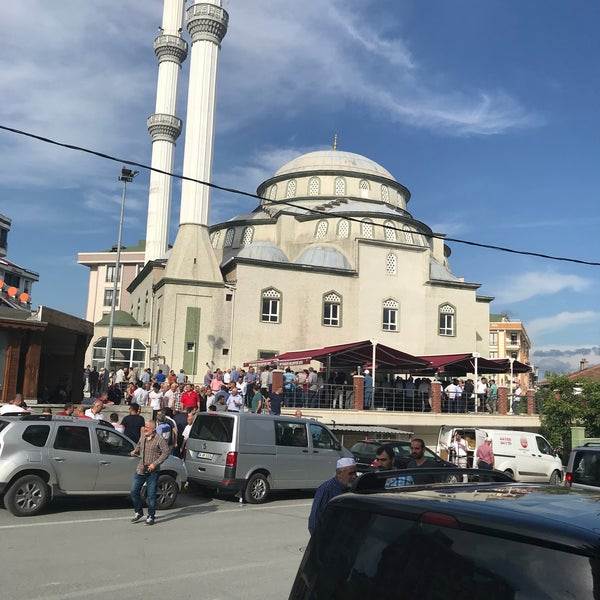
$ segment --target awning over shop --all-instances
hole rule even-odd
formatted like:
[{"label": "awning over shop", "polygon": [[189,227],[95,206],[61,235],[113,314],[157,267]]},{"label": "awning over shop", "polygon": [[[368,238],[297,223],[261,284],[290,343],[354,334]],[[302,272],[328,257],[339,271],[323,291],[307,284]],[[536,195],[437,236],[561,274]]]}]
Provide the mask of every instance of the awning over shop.
[{"label": "awning over shop", "polygon": [[[324,363],[330,363],[332,368],[351,368],[371,363],[373,358],[373,343],[369,340],[364,341],[348,343],[307,350],[286,352],[273,358],[247,363],[252,365],[269,364],[276,364],[280,366],[298,365],[307,364],[314,360]],[[397,372],[407,372],[428,367],[429,363],[424,359],[408,354],[396,349],[377,343],[375,347],[375,360],[377,369],[391,369]]]},{"label": "awning over shop", "polygon": [[[512,370],[514,374],[519,374],[528,373],[532,371],[532,367],[524,363],[514,360],[513,363],[513,368]],[[510,366],[510,359],[490,359],[490,361],[499,365],[503,368],[502,373],[509,373],[511,369]]]},{"label": "awning over shop", "polygon": [[[476,360],[472,353],[464,353],[462,354],[436,355],[421,356],[420,358],[429,362],[429,368],[425,368],[422,372],[429,372],[460,376],[468,373],[489,374],[496,374],[508,372],[503,362],[480,357]],[[477,361],[477,369],[475,364]],[[508,371],[511,369],[509,365]]]}]

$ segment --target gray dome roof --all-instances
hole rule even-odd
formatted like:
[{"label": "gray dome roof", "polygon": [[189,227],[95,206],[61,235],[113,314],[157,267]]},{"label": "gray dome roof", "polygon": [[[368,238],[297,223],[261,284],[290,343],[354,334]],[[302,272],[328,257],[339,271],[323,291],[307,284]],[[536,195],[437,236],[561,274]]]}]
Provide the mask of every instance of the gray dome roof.
[{"label": "gray dome roof", "polygon": [[256,241],[242,248],[238,254],[239,257],[274,262],[282,262],[287,263],[289,260],[283,251],[273,243],[264,241]]},{"label": "gray dome roof", "polygon": [[300,173],[312,171],[353,172],[360,174],[380,176],[396,181],[392,174],[383,167],[374,161],[364,156],[355,153],[332,150],[310,152],[297,157],[280,167],[275,174],[275,176]]},{"label": "gray dome roof", "polygon": [[351,266],[345,256],[337,249],[330,247],[315,245],[305,249],[296,260],[295,263],[313,266],[340,269],[351,269]]}]

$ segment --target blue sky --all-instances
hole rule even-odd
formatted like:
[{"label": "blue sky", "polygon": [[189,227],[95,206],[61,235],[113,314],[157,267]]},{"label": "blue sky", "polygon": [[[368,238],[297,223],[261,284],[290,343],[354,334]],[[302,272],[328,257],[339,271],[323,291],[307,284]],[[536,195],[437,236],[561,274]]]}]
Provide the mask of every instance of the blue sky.
[{"label": "blue sky", "polygon": [[[413,194],[409,208],[415,216],[448,235],[553,254],[599,260],[598,162],[600,39],[597,34],[600,5],[589,3],[544,2],[348,0],[229,0],[230,28],[222,48],[219,79],[214,181],[250,190],[297,153],[328,146],[334,130],[340,133],[340,148],[366,155],[387,167]],[[62,0],[58,3],[35,0],[0,4],[4,35],[0,57],[0,122],[149,163],[151,149],[144,122],[154,107],[156,65],[151,45],[161,19],[161,0]],[[14,218],[8,257],[39,272],[41,279],[34,289],[34,301],[79,314],[84,313],[87,271],[74,263],[77,251],[109,248],[116,236],[119,194],[116,178],[119,166],[2,134],[0,138],[0,211]],[[555,368],[575,367],[584,352],[590,362],[599,362],[599,268],[551,262],[452,245],[454,273],[482,283],[481,293],[497,296],[493,308],[525,320],[539,353],[536,363]],[[148,177],[142,173],[132,187],[128,202],[125,241],[132,243],[144,236]],[[214,194],[211,218],[215,222],[253,207],[249,199]],[[184,117],[186,85],[181,86],[179,116]],[[179,187],[175,189],[172,223],[176,224]],[[177,170],[181,170],[181,140],[178,147]]]}]

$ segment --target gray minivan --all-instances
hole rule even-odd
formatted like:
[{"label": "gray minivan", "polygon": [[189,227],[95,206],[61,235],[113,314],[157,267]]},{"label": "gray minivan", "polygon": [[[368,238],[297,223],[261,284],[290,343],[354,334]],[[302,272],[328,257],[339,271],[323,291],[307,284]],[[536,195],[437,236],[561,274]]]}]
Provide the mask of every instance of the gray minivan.
[{"label": "gray minivan", "polygon": [[352,457],[351,453],[342,447],[331,431],[325,426],[313,420],[282,416],[273,416],[248,413],[202,413],[197,414],[192,426],[185,453],[185,461],[188,472],[188,481],[204,488],[233,493],[240,492],[246,501],[252,503],[262,503],[268,498],[270,490],[316,489],[320,484],[334,475],[337,460],[342,457]]}]

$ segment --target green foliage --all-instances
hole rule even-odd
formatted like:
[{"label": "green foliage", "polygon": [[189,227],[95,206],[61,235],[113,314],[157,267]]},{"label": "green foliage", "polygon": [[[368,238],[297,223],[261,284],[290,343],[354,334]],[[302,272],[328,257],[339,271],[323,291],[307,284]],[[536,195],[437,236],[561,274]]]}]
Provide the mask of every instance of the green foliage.
[{"label": "green foliage", "polygon": [[553,446],[562,448],[566,454],[571,450],[571,436],[570,427],[575,426],[585,426],[586,437],[600,437],[600,383],[589,380],[574,382],[566,377],[557,375],[549,378],[548,386],[538,391],[536,398],[541,416],[542,432]]}]

